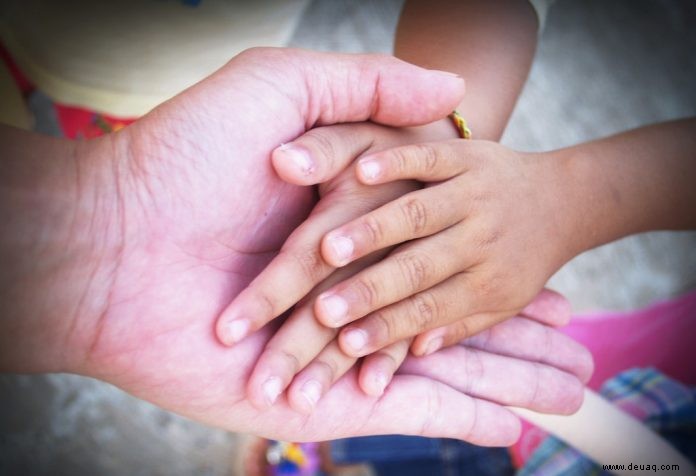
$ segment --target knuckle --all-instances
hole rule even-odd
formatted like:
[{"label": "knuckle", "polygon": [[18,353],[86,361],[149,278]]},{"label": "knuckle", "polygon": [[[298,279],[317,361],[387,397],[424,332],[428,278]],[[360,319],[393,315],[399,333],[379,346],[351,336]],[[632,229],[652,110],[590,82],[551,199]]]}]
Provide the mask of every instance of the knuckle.
[{"label": "knuckle", "polygon": [[322,279],[326,266],[323,260],[315,249],[311,248],[298,251],[288,254],[300,270],[304,278],[312,282],[316,282]]},{"label": "knuckle", "polygon": [[398,330],[390,316],[383,312],[379,311],[372,314],[371,319],[379,330],[375,334],[375,343],[379,345],[395,339],[399,338]]},{"label": "knuckle", "polygon": [[372,214],[368,214],[363,218],[362,222],[362,226],[369,240],[372,245],[377,246],[383,242],[384,236],[384,230],[382,225],[378,218]]},{"label": "knuckle", "polygon": [[461,319],[463,320],[458,321],[454,328],[451,332],[450,339],[453,342],[458,342],[462,341],[471,337],[471,332],[468,324],[465,319]]},{"label": "knuckle", "polygon": [[497,228],[490,228],[483,232],[478,241],[478,246],[483,249],[487,249],[490,248],[501,240],[503,236],[501,230]]},{"label": "knuckle", "polygon": [[388,361],[388,365],[392,372],[396,372],[407,356],[410,344],[410,340],[404,339],[377,350],[373,355],[378,356]]},{"label": "knuckle", "polygon": [[336,146],[337,142],[335,134],[331,133],[329,128],[319,128],[309,132],[304,136],[305,146],[314,152],[314,156],[320,159],[319,162],[329,170],[333,169],[337,160],[337,151]]},{"label": "knuckle", "polygon": [[392,351],[389,349],[386,350],[382,349],[373,354],[387,360],[389,367],[395,371],[401,363],[402,359],[398,358],[394,351]]},{"label": "knuckle", "polygon": [[401,206],[401,212],[405,221],[411,233],[417,236],[421,234],[425,231],[427,224],[427,208],[423,201],[415,197],[405,199]]},{"label": "knuckle", "polygon": [[474,387],[477,383],[482,381],[485,371],[480,352],[474,349],[470,349],[467,355],[468,358],[465,361],[465,368],[467,379],[465,393],[471,394],[476,389]]},{"label": "knuckle", "polygon": [[269,349],[279,358],[286,363],[291,374],[296,374],[301,368],[301,364],[299,359],[296,355],[291,352],[280,348],[274,347]]},{"label": "knuckle", "polygon": [[237,55],[237,58],[240,59],[247,60],[259,58],[263,58],[267,56],[272,53],[273,49],[272,48],[255,46],[257,47],[251,47],[244,50]]},{"label": "knuckle", "polygon": [[404,253],[395,256],[396,263],[398,264],[401,274],[406,277],[411,290],[419,290],[425,288],[433,273],[432,264],[430,259],[421,254],[411,253]]},{"label": "knuckle", "polygon": [[338,374],[339,368],[338,363],[334,359],[326,357],[315,361],[314,363],[325,377],[327,382],[334,382]]},{"label": "knuckle", "polygon": [[428,144],[421,144],[416,146],[418,152],[420,168],[427,174],[431,174],[435,172],[438,168],[439,162],[438,154],[435,148]]},{"label": "knuckle", "polygon": [[411,298],[414,310],[412,318],[414,327],[418,330],[427,330],[433,328],[437,323],[441,314],[437,301],[430,293],[421,293]]},{"label": "knuckle", "polygon": [[400,176],[407,174],[410,169],[410,166],[412,162],[411,152],[412,148],[408,147],[402,147],[404,148],[399,148],[392,151],[393,156],[392,165],[396,170]]},{"label": "knuckle", "polygon": [[279,314],[279,305],[274,297],[266,293],[266,291],[259,286],[255,286],[250,288],[254,295],[253,298],[255,302],[256,310],[255,314],[256,318],[255,320],[260,323],[266,322]]},{"label": "knuckle", "polygon": [[354,288],[360,297],[361,301],[371,307],[376,306],[379,304],[381,293],[377,282],[368,277],[359,277],[354,284]]},{"label": "knuckle", "polygon": [[[499,290],[504,288],[505,276],[496,272],[491,272],[486,274],[478,279],[472,280],[471,286],[472,286],[473,295],[481,302],[488,302],[494,298],[499,297]],[[505,298],[504,301],[508,301]]]}]

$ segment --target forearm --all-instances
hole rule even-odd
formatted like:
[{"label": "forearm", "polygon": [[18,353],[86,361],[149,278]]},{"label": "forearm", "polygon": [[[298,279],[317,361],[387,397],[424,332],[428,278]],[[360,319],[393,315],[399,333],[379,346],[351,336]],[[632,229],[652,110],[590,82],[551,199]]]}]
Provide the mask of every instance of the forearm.
[{"label": "forearm", "polygon": [[536,45],[538,22],[534,10],[527,0],[438,0],[434,1],[410,0],[405,4],[397,30],[395,42],[395,55],[409,62],[432,69],[446,70],[459,74],[466,82],[467,94],[458,109],[469,123],[477,139],[499,140],[505,128],[528,74],[533,58]]},{"label": "forearm", "polygon": [[[25,372],[56,371],[74,368],[84,349],[86,335],[94,329],[86,329],[80,316],[88,311],[97,312],[94,293],[88,292],[102,276],[98,270],[108,256],[96,256],[98,250],[105,249],[109,234],[94,232],[109,213],[100,214],[100,198],[111,189],[97,172],[97,164],[90,161],[97,142],[80,143],[46,137],[0,126],[1,161],[0,188],[0,215],[3,224],[0,234],[0,310],[0,371]],[[98,246],[95,240],[105,240]]]},{"label": "forearm", "polygon": [[544,154],[550,158],[549,164],[556,160],[559,165],[558,182],[550,186],[560,188],[556,191],[559,207],[559,221],[565,221],[564,229],[568,230],[567,242],[572,244],[572,255],[631,234],[654,230],[680,230],[696,228],[696,119],[692,118],[647,126],[603,139]]}]

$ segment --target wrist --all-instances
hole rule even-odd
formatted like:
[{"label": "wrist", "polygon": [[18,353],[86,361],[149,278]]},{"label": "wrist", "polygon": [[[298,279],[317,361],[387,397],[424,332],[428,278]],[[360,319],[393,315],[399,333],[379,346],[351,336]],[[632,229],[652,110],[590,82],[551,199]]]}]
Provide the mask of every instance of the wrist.
[{"label": "wrist", "polygon": [[555,220],[558,225],[559,237],[564,244],[562,252],[567,261],[584,252],[618,238],[617,231],[622,226],[616,221],[622,217],[617,217],[607,199],[612,189],[601,171],[601,164],[597,163],[594,150],[576,146],[540,154],[550,170],[549,186],[553,195],[549,198],[553,205]]},{"label": "wrist", "polygon": [[543,197],[539,206],[544,209],[549,232],[549,243],[553,243],[552,254],[557,269],[581,253],[596,246],[596,231],[592,226],[591,210],[586,205],[586,194],[591,193],[588,189],[586,175],[586,161],[571,149],[564,149],[535,154],[531,154],[541,171],[542,180],[538,184]]},{"label": "wrist", "polygon": [[68,371],[82,373],[85,359],[96,328],[95,316],[102,310],[109,267],[113,267],[112,257],[106,250],[117,242],[118,228],[115,224],[114,202],[109,196],[114,188],[112,174],[106,164],[111,139],[76,142],[19,133],[10,136],[8,160],[4,164],[6,173],[0,189],[2,213],[8,224],[0,235],[0,254],[6,264],[1,272],[2,291],[2,349],[0,353],[0,370],[23,373]]}]

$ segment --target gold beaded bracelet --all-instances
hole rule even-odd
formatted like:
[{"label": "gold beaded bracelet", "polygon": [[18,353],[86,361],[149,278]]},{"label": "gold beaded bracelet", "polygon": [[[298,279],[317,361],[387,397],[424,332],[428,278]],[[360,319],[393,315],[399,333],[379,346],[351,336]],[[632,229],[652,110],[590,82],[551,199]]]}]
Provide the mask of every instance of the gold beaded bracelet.
[{"label": "gold beaded bracelet", "polygon": [[472,133],[468,127],[466,121],[455,109],[448,117],[452,120],[459,133],[460,137],[464,139],[471,139]]}]

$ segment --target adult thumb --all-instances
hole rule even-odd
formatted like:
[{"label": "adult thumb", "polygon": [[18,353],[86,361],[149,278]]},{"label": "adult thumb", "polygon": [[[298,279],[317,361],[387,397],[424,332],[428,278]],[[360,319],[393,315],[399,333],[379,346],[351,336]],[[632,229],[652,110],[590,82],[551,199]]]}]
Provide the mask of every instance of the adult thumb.
[{"label": "adult thumb", "polygon": [[252,59],[256,66],[261,64],[274,65],[274,72],[267,77],[295,101],[307,130],[315,126],[349,122],[360,122],[368,120],[390,126],[412,126],[424,124],[443,118],[453,110],[462,100],[465,90],[464,80],[453,73],[426,69],[410,64],[388,55],[324,53],[298,49],[276,48],[255,48],[242,54]]}]

